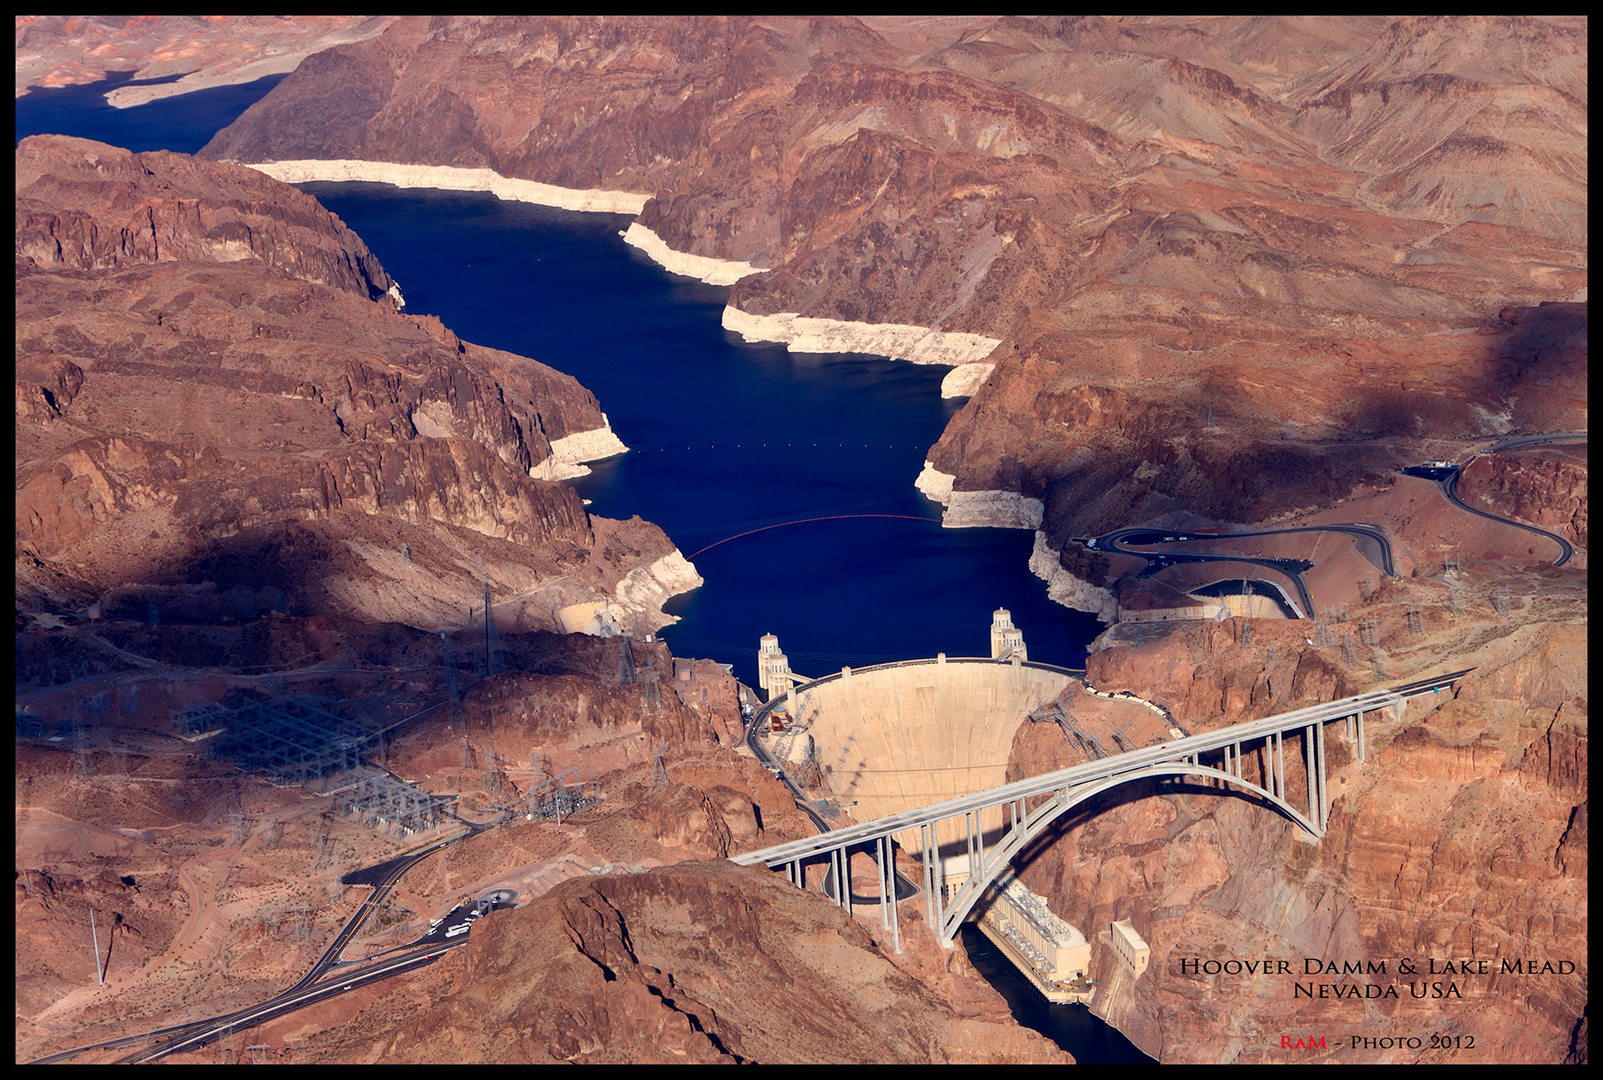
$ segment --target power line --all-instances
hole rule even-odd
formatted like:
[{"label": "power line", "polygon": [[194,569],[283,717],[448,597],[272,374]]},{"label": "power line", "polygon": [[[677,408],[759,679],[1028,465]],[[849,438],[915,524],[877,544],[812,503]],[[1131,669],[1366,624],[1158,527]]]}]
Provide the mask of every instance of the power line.
[{"label": "power line", "polygon": [[849,515],[828,515],[769,525],[737,534],[715,542],[700,549],[686,558],[692,560],[703,553],[728,542],[758,533],[788,526],[830,520],[877,518],[896,519],[918,521],[940,526],[940,521],[932,518],[895,514],[851,514]]}]

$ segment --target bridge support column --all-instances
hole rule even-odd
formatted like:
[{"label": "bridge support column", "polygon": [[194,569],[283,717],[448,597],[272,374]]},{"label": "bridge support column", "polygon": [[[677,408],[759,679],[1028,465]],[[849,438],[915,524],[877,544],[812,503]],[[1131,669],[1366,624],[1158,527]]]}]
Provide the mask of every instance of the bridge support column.
[{"label": "bridge support column", "polygon": [[931,838],[931,826],[923,823],[920,827],[921,858],[924,892],[926,900],[926,921],[931,928],[938,926],[936,908],[934,871],[932,863]]},{"label": "bridge support column", "polygon": [[1275,793],[1277,797],[1284,801],[1286,796],[1284,749],[1283,750],[1284,732],[1277,732],[1274,736],[1274,753]]},{"label": "bridge support column", "polygon": [[896,891],[895,850],[892,838],[888,835],[879,838],[882,925],[891,931],[894,948],[898,954],[902,951],[899,928],[899,914]]},{"label": "bridge support column", "polygon": [[1316,732],[1317,765],[1319,796],[1319,816],[1317,822],[1322,835],[1328,826],[1329,804],[1325,748],[1324,725],[1319,723],[1315,728]]},{"label": "bridge support column", "polygon": [[1314,730],[1320,725],[1311,725],[1303,728],[1303,753],[1308,801],[1307,818],[1318,827],[1318,815],[1317,811],[1318,801],[1314,739]]},{"label": "bridge support column", "polygon": [[1364,725],[1364,715],[1361,709],[1356,716],[1356,737],[1358,762],[1362,763],[1366,761],[1366,745]]},{"label": "bridge support column", "polygon": [[978,811],[972,811],[965,814],[968,837],[968,863],[969,877],[973,879],[978,878],[983,872],[984,849],[983,834]]},{"label": "bridge support column", "polygon": [[945,885],[944,864],[941,859],[934,823],[925,823],[920,826],[926,902],[926,914],[931,931],[943,948],[952,949],[953,942],[946,939],[942,931],[945,919]]}]

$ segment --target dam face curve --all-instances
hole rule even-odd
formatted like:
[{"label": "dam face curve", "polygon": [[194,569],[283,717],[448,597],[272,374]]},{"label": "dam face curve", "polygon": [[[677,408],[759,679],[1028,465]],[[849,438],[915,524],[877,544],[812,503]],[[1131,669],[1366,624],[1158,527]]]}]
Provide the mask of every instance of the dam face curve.
[{"label": "dam face curve", "polygon": [[[996,787],[1006,782],[1008,758],[1017,728],[1077,679],[1068,669],[1026,662],[1000,662],[992,658],[951,659],[942,657],[840,672],[773,696],[771,707],[786,703],[793,730],[811,738],[819,767],[840,808],[857,821],[867,821]],[[936,839],[944,856],[967,850],[961,822],[941,823]],[[1001,807],[982,816],[981,831],[1000,833],[1006,826]],[[906,850],[918,851],[921,842],[916,832],[896,838]]]}]

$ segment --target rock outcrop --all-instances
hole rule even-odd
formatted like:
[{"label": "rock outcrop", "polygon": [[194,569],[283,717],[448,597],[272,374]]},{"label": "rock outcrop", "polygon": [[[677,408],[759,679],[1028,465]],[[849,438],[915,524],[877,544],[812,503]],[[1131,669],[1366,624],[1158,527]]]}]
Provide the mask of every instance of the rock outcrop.
[{"label": "rock outcrop", "polygon": [[1558,448],[1489,455],[1477,458],[1460,474],[1457,493],[1466,503],[1488,513],[1534,524],[1564,536],[1579,547],[1587,547],[1587,467],[1583,456]]},{"label": "rock outcrop", "polygon": [[[1080,815],[1021,874],[1066,920],[1086,928],[1129,917],[1153,950],[1149,969],[1137,979],[1106,949],[1094,960],[1099,992],[1093,1008],[1163,1063],[1288,1061],[1281,1035],[1327,1034],[1321,1048],[1295,1053],[1295,1060],[1401,1062],[1458,1060],[1429,1042],[1431,1035],[1475,1035],[1475,1049],[1499,1060],[1560,1062],[1586,1050],[1586,681],[1580,665],[1585,627],[1569,619],[1532,625],[1494,617],[1479,629],[1478,668],[1441,700],[1413,707],[1399,720],[1372,713],[1364,763],[1336,725],[1326,729],[1331,807],[1329,831],[1316,846],[1294,839],[1292,827],[1259,802],[1199,788],[1179,796],[1141,787]],[[1138,687],[1194,732],[1357,693],[1373,682],[1329,650],[1305,649],[1296,624],[1257,622],[1250,646],[1234,621],[1167,632],[1161,640],[1100,651],[1088,660],[1088,678],[1101,688]],[[1013,744],[1013,774],[1031,776],[1075,761],[1061,733],[1049,725],[1028,725]],[[1288,962],[1283,974],[1181,963],[1266,958]],[[1409,635],[1394,612],[1381,620],[1393,657],[1408,651]],[[1381,1029],[1399,1042],[1365,1045],[1351,1040]],[[1469,976],[1446,970],[1447,961],[1477,961]],[[1504,964],[1535,959],[1531,972],[1504,970]],[[1295,804],[1301,773],[1288,765]],[[1417,658],[1440,666],[1428,644]]]},{"label": "rock outcrop", "polygon": [[[1042,1037],[1014,1025],[999,997],[956,1002],[941,993],[938,979],[918,979],[887,959],[861,924],[817,896],[803,893],[769,872],[710,861],[570,882],[525,908],[483,921],[471,947],[443,960],[433,980],[443,992],[425,1015],[360,1041],[346,1036],[340,1058],[347,1061],[470,1061],[486,1063],[871,1063],[878,1062],[1019,1064],[1070,1060]],[[919,961],[939,967],[939,959],[925,954]],[[919,947],[939,950],[930,939]]]},{"label": "rock outcrop", "polygon": [[[454,627],[483,594],[464,556],[481,558],[507,627],[557,629],[556,610],[586,598],[615,607],[619,623],[639,615],[648,629],[668,621],[657,609],[667,596],[700,583],[659,530],[643,522],[606,524],[606,533],[629,537],[600,554],[594,524],[571,489],[548,480],[582,473],[582,462],[623,451],[593,397],[571,378],[526,358],[462,342],[434,317],[398,314],[390,276],[354,234],[310,197],[252,171],[164,153],[134,154],[82,140],[38,136],[17,149],[17,584],[30,605],[75,605],[134,583],[165,587],[223,573],[232,587],[273,590],[290,609]],[[567,578],[554,592],[543,581]]]},{"label": "rock outcrop", "polygon": [[174,16],[22,16],[15,21],[16,93],[19,98],[34,87],[57,87],[99,81],[111,73],[127,72],[138,80],[165,80],[154,85],[125,86],[111,92],[107,100],[118,109],[218,85],[247,82],[291,71],[308,55],[339,44],[377,35],[393,20],[394,16],[234,16],[218,17]]},{"label": "rock outcrop", "polygon": [[1586,283],[1585,26],[1569,19],[1451,17],[1310,23],[1301,19],[983,18],[919,32],[887,19],[402,19],[381,36],[313,57],[202,152],[240,162],[349,159],[463,169],[584,191],[651,192],[631,233],[676,271],[733,283],[725,326],[800,350],[862,350],[950,365],[984,362],[950,392],[972,397],[928,456],[957,496],[1006,492],[1041,503],[1047,548],[1061,553],[1066,538],[1183,511],[1222,521],[1258,522],[1294,505],[1324,505],[1385,478],[1425,441],[1584,427],[1585,302]]}]

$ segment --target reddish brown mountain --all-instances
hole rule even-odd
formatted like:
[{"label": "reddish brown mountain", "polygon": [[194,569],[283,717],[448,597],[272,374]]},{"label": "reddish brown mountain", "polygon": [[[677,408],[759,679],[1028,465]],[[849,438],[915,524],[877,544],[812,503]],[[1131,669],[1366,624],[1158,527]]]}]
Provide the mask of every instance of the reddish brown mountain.
[{"label": "reddish brown mountain", "polygon": [[[1071,461],[1082,451],[1131,473],[1162,468],[1178,489],[1205,491],[1225,471],[1262,475],[1276,469],[1289,423],[1326,497],[1383,477],[1409,439],[1494,435],[1481,419],[1518,400],[1517,425],[1580,425],[1576,411],[1550,392],[1573,368],[1534,370],[1495,340],[1500,311],[1585,297],[1585,25],[1560,19],[994,19],[919,32],[887,20],[404,19],[380,37],[316,56],[203,151],[225,159],[349,158],[471,167],[562,185],[654,192],[640,219],[676,250],[770,267],[737,283],[729,301],[740,310],[967,330],[1006,340],[995,372],[930,456],[960,490],[1015,489],[1062,507],[1049,539],[1095,524],[1080,508],[1130,501]],[[1068,426],[1036,402],[1059,386],[1120,400],[1156,421],[1149,439],[1130,439],[1131,425]],[[1179,498],[1179,506],[1245,521],[1274,511],[1273,501]],[[1190,435],[1211,405],[1225,421],[1207,446]],[[1371,444],[1330,462],[1332,442]]]},{"label": "reddish brown mountain", "polygon": [[[235,589],[305,613],[333,611],[374,619],[454,626],[482,593],[462,557],[476,552],[496,592],[527,597],[509,612],[514,624],[555,629],[555,608],[607,592],[624,574],[673,551],[651,525],[605,523],[605,532],[633,534],[616,565],[597,555],[596,529],[569,486],[531,478],[551,458],[551,441],[604,426],[595,398],[570,378],[531,360],[461,342],[435,319],[396,314],[389,276],[357,237],[309,197],[252,171],[163,153],[135,154],[80,140],[40,136],[17,150],[17,458],[19,591],[27,605],[83,605],[116,589],[138,608],[171,599],[171,589],[225,579]],[[570,576],[566,590],[542,595],[542,580]]]}]

